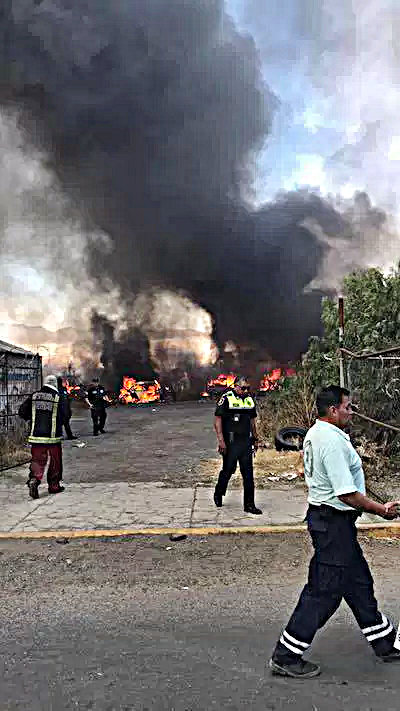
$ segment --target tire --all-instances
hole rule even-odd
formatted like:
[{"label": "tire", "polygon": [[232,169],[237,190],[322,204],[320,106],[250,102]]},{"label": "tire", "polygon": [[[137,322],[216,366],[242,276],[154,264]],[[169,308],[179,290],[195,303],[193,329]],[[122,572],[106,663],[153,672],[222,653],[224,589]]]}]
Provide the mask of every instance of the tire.
[{"label": "tire", "polygon": [[[294,426],[280,428],[275,437],[275,446],[277,451],[299,451],[302,449],[303,441],[307,431],[305,428]],[[292,440],[297,439],[297,443]]]}]

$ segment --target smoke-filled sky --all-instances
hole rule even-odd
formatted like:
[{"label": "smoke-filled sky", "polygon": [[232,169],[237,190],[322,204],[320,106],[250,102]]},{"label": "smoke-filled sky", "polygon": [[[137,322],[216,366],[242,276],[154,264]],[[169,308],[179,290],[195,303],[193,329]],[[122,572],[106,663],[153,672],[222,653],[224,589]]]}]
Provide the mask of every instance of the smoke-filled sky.
[{"label": "smoke-filled sky", "polygon": [[210,343],[212,327],[219,346],[228,340],[268,352],[278,359],[296,358],[319,327],[319,292],[338,287],[346,269],[373,264],[388,268],[399,256],[397,231],[400,142],[397,125],[399,105],[399,56],[395,38],[400,12],[389,0],[284,0],[280,3],[252,0],[9,0],[2,22],[5,59],[0,92],[0,222],[2,254],[0,288],[4,296],[0,337],[59,350],[59,358],[86,358],[90,351],[90,313],[93,308],[116,323],[117,333],[133,327],[143,297],[158,305],[140,325],[150,337],[161,339],[160,323],[165,325],[165,339],[180,348],[184,339],[204,363],[204,353],[214,353]]}]

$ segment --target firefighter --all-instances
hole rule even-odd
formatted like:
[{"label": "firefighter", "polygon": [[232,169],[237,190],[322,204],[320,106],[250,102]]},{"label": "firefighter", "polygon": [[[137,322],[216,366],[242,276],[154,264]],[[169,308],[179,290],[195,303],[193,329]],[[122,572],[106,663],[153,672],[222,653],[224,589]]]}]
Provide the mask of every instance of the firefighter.
[{"label": "firefighter", "polygon": [[387,662],[400,660],[400,653],[393,646],[396,634],[392,624],[378,609],[372,576],[357,539],[356,521],[363,511],[378,515],[387,520],[397,518],[397,501],[380,504],[365,496],[365,482],[361,460],[344,429],[350,420],[352,413],[349,391],[338,386],[330,386],[319,391],[316,402],[318,418],[307,434],[303,445],[305,478],[308,489],[308,502],[307,523],[315,553],[310,563],[308,578],[297,605],[276,646],[269,664],[273,674],[296,678],[312,678],[320,673],[319,665],[303,660],[303,653],[309,648],[318,629],[324,626],[338,608],[342,599],[346,601],[354,615],[366,640],[370,643],[376,656]]},{"label": "firefighter", "polygon": [[107,416],[106,409],[107,398],[105,389],[101,386],[98,378],[93,378],[88,390],[85,400],[89,407],[90,407],[93,424],[93,435],[98,436],[99,432],[103,434],[105,433],[105,429],[104,429]]},{"label": "firefighter", "polygon": [[30,498],[39,499],[39,486],[47,470],[47,476],[48,490],[50,494],[57,494],[63,492],[66,488],[60,485],[62,478],[62,445],[63,411],[57,385],[57,378],[53,375],[48,375],[45,380],[42,388],[28,397],[19,408],[19,416],[30,424],[30,433],[27,440],[31,445],[31,452],[30,475],[27,482]]},{"label": "firefighter", "polygon": [[63,424],[68,440],[75,440],[79,438],[73,435],[72,430],[71,432],[70,422],[72,415],[71,405],[68,392],[66,388],[63,383],[63,379],[60,375],[57,379],[58,392],[59,392],[61,404],[63,411],[63,418],[64,416]]},{"label": "firefighter", "polygon": [[243,478],[244,496],[244,512],[254,514],[262,514],[261,510],[254,505],[253,450],[257,449],[258,441],[255,420],[257,415],[255,403],[250,394],[250,386],[247,378],[239,378],[233,388],[224,393],[218,402],[215,412],[214,428],[216,432],[218,443],[218,451],[223,457],[223,463],[214,494],[214,503],[218,508],[222,506],[222,499],[226,492],[229,481],[239,462],[240,470]]}]

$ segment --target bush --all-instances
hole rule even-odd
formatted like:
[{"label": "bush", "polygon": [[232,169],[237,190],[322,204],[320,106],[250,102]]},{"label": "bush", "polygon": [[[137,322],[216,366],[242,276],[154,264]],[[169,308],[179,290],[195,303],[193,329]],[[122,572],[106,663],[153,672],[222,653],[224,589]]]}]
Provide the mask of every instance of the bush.
[{"label": "bush", "polygon": [[312,380],[306,368],[299,366],[296,376],[287,379],[284,388],[267,394],[259,403],[258,414],[258,428],[260,441],[264,444],[273,444],[276,432],[282,427],[293,425],[309,428],[313,423],[315,419],[314,405],[315,401],[315,393]]},{"label": "bush", "polygon": [[[312,337],[309,342],[309,348],[296,368],[297,376],[288,380],[287,387],[280,391],[268,394],[260,405],[260,435],[264,441],[271,441],[279,428],[287,425],[310,426],[315,419],[314,404],[316,392],[321,387],[339,382],[339,367],[338,308],[336,299],[324,298],[321,305],[322,337]],[[345,315],[345,347],[354,352],[371,351],[385,348],[400,343],[400,266],[386,276],[378,269],[356,271],[346,277],[343,284]],[[389,398],[387,391],[388,378],[394,383],[393,373],[390,369],[378,371],[372,360],[365,365],[366,361],[348,361],[352,389],[360,406],[360,411],[374,418],[395,422],[400,413],[400,389],[397,397]],[[388,435],[386,430],[365,424],[355,417],[355,424],[359,435],[364,434],[375,441],[385,440],[384,451],[398,449],[398,438]]]}]

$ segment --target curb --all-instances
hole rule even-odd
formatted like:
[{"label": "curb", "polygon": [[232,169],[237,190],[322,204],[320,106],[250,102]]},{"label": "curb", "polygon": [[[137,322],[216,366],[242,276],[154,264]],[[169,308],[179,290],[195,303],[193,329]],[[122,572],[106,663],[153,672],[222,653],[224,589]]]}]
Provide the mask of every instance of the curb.
[{"label": "curb", "polygon": [[[119,538],[139,536],[168,536],[175,535],[198,536],[223,535],[262,534],[260,535],[304,532],[308,529],[305,524],[288,524],[284,525],[225,527],[164,528],[120,529],[98,529],[76,530],[40,531],[0,532],[0,540],[32,540],[66,538],[70,539],[105,538]],[[400,537],[400,523],[388,525],[384,523],[362,523],[357,526],[358,530],[373,534],[377,537]]]}]

